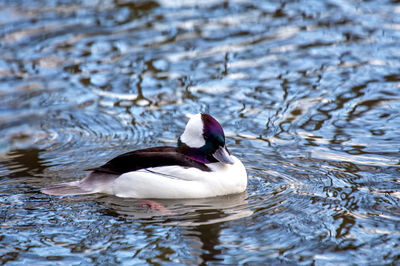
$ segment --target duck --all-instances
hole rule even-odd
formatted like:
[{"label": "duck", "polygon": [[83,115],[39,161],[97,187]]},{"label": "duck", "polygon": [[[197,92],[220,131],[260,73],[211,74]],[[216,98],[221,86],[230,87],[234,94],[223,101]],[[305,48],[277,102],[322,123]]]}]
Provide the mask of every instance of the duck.
[{"label": "duck", "polygon": [[41,190],[44,194],[61,196],[72,195],[78,195],[98,193],[103,193],[125,198],[150,199],[163,199],[208,198],[244,192],[247,188],[247,172],[242,162],[236,157],[230,153],[225,143],[225,135],[223,129],[217,120],[207,113],[199,113],[191,117],[187,123],[183,133],[178,139],[176,146],[162,146],[136,150],[122,154],[110,160],[101,166],[89,169],[90,173],[81,180],[57,184],[46,187]]}]

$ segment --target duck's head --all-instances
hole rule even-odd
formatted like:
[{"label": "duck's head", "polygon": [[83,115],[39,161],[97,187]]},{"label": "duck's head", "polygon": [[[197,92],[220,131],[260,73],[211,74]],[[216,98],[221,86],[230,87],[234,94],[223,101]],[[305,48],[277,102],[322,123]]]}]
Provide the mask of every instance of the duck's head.
[{"label": "duck's head", "polygon": [[201,113],[193,116],[191,118],[188,122],[183,133],[178,140],[178,150],[193,159],[200,162],[204,163],[219,162],[229,164],[234,164],[233,160],[228,150],[225,145],[225,136],[222,128],[218,121],[208,114]]}]

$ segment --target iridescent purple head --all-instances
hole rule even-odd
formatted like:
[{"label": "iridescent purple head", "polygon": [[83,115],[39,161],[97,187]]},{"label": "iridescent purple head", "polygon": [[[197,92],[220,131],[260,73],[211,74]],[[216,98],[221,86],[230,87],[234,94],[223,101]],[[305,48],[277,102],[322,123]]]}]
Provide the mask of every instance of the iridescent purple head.
[{"label": "iridescent purple head", "polygon": [[202,114],[197,114],[192,117],[187,124],[184,132],[178,140],[178,150],[193,159],[200,162],[205,163],[218,162],[232,164],[233,161],[225,145],[225,137],[223,129],[216,119],[209,115],[201,113]]}]

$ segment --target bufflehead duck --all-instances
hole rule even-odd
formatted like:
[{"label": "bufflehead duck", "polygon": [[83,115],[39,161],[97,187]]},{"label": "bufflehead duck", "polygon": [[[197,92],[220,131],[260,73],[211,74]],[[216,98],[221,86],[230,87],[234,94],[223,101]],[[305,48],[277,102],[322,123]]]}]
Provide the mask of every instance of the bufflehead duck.
[{"label": "bufflehead duck", "polygon": [[88,169],[92,172],[83,179],[79,181],[57,184],[41,190],[45,193],[51,195],[71,195],[101,193],[112,194],[120,197],[169,199],[178,198],[202,198],[219,196],[238,193],[245,191],[247,186],[247,175],[245,167],[239,159],[229,153],[225,145],[225,138],[223,130],[219,123],[209,114],[200,113],[190,118],[183,133],[178,140],[177,147],[156,147],[132,151],[118,156],[99,167]]}]

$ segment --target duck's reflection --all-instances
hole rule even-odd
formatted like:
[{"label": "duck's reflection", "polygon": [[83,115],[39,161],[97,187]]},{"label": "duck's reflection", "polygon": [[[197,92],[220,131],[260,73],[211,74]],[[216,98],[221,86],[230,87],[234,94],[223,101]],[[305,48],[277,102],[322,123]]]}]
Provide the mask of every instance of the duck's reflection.
[{"label": "duck's reflection", "polygon": [[162,222],[169,225],[196,226],[221,222],[237,219],[251,215],[252,213],[248,206],[247,197],[247,192],[237,194],[210,198],[196,199],[189,199],[147,200],[127,198],[121,198],[113,196],[104,196],[96,198],[95,200],[102,203],[105,207],[104,212],[109,215],[116,216],[123,216],[127,218],[138,219],[144,219],[150,222]]},{"label": "duck's reflection", "polygon": [[161,223],[167,226],[178,226],[181,230],[183,239],[188,245],[191,255],[195,257],[197,262],[216,261],[220,260],[221,251],[218,247],[221,243],[220,236],[223,229],[224,222],[230,221],[249,216],[253,213],[249,207],[247,199],[247,192],[244,193],[219,197],[200,199],[160,200],[147,200],[127,199],[110,196],[105,196],[97,199],[105,207],[105,214],[139,221],[145,223]]}]

